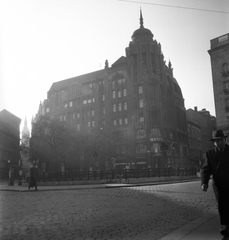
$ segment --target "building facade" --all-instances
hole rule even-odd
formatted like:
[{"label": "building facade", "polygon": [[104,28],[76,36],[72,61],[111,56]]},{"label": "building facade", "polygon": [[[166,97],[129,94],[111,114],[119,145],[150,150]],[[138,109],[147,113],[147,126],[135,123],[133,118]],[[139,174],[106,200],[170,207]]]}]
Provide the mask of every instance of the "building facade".
[{"label": "building facade", "polygon": [[[186,110],[187,120],[190,122],[197,124],[198,127],[199,125],[201,137],[201,154],[199,157],[199,166],[203,166],[202,165],[206,157],[206,151],[213,147],[213,145],[211,141],[210,140],[212,137],[212,133],[216,128],[216,118],[210,114],[210,112],[205,109],[199,110],[198,110],[196,106],[194,109],[188,109]],[[191,157],[190,155],[191,159],[194,159]]]},{"label": "building facade", "polygon": [[[47,115],[58,118],[61,121],[79,131],[91,136],[96,136],[100,139],[103,138],[110,142],[113,149],[108,157],[112,160],[113,167],[116,169],[131,168],[137,168],[141,169],[165,167],[171,166],[175,168],[188,166],[188,138],[187,131],[186,110],[184,104],[184,100],[180,86],[174,77],[171,62],[166,65],[162,52],[160,43],[155,40],[151,31],[144,27],[142,13],[140,13],[140,27],[133,33],[132,38],[126,50],[126,56],[122,56],[110,66],[107,60],[106,60],[104,69],[83,75],[53,83],[47,95],[47,99],[40,104],[38,115]],[[107,146],[101,146],[96,150],[99,157],[103,157],[100,153],[101,149]]]},{"label": "building facade", "polygon": [[15,173],[17,176],[18,172],[18,169],[20,157],[19,149],[20,143],[20,127],[21,119],[4,109],[4,110],[0,111],[0,177],[1,179],[5,178],[9,178],[8,177],[9,168],[12,167],[15,169]]},{"label": "building facade", "polygon": [[211,40],[211,49],[208,51],[210,56],[211,62],[212,75],[214,94],[215,105],[216,115],[216,120],[217,128],[222,130],[229,134],[229,33]]},{"label": "building facade", "polygon": [[199,171],[201,166],[202,152],[201,132],[201,129],[199,125],[194,122],[187,120],[188,130],[189,151],[189,155],[188,153],[189,159],[189,163],[191,168],[196,168],[198,172]]}]

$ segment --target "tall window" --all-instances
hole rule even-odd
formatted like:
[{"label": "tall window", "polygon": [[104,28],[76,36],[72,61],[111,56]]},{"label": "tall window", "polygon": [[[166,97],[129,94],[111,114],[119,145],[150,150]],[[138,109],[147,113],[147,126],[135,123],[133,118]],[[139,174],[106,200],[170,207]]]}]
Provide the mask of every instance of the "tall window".
[{"label": "tall window", "polygon": [[224,77],[229,76],[229,64],[228,63],[224,63],[222,67],[222,74]]},{"label": "tall window", "polygon": [[127,123],[128,125],[128,118],[127,117],[124,119],[126,125]]},{"label": "tall window", "polygon": [[116,112],[116,104],[113,104],[113,112]]},{"label": "tall window", "polygon": [[119,111],[122,111],[122,105],[123,104],[119,103]]},{"label": "tall window", "polygon": [[127,110],[127,102],[124,102],[124,110]]},{"label": "tall window", "polygon": [[143,92],[143,87],[141,86],[139,86],[138,91],[139,94],[142,94]]},{"label": "tall window", "polygon": [[119,89],[118,94],[118,98],[121,98],[121,91]]},{"label": "tall window", "polygon": [[224,82],[224,89],[223,90],[225,94],[229,94],[229,81],[225,81],[227,82]]},{"label": "tall window", "polygon": [[143,99],[140,99],[139,102],[139,107],[142,108],[143,108]]},{"label": "tall window", "polygon": [[116,94],[114,90],[112,93],[113,99],[117,98],[116,97]]},{"label": "tall window", "polygon": [[113,121],[113,125],[116,126],[117,124],[117,120],[115,118]]},{"label": "tall window", "polygon": [[123,89],[123,96],[126,97],[127,95],[127,90],[125,89]]},{"label": "tall window", "polygon": [[225,108],[228,113],[229,111],[229,98],[226,98],[225,101]]},{"label": "tall window", "polygon": [[119,118],[119,125],[122,125],[122,118]]}]

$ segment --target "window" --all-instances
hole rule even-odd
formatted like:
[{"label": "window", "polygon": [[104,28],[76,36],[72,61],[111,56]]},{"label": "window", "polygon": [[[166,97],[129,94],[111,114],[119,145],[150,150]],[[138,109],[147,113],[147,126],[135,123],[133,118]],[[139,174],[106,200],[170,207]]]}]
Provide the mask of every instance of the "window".
[{"label": "window", "polygon": [[95,110],[94,112],[94,108],[91,113],[92,116],[94,116]]},{"label": "window", "polygon": [[137,135],[136,138],[139,139],[145,139],[146,137],[146,133],[144,129],[140,129],[137,131]]},{"label": "window", "polygon": [[118,98],[121,98],[121,91],[119,89],[118,94]]},{"label": "window", "polygon": [[77,130],[80,131],[80,124],[77,124]]},{"label": "window", "polygon": [[113,121],[113,125],[116,126],[117,124],[117,120],[115,118]]},{"label": "window", "polygon": [[102,97],[103,101],[105,101],[105,97],[104,93]]},{"label": "window", "polygon": [[229,76],[229,64],[228,63],[224,63],[222,66],[222,73],[223,77],[225,77]]},{"label": "window", "polygon": [[87,100],[85,98],[83,101],[83,104],[87,104]]},{"label": "window", "polygon": [[124,102],[124,110],[127,110],[127,102]]},{"label": "window", "polygon": [[229,98],[226,98],[225,101],[225,108],[226,112],[229,112]]},{"label": "window", "polygon": [[72,107],[73,106],[73,102],[71,100],[69,103],[69,107]]},{"label": "window", "polygon": [[113,104],[113,112],[116,112],[116,104]]},{"label": "window", "polygon": [[137,144],[136,149],[136,153],[146,153],[146,144],[140,143],[142,144]]},{"label": "window", "polygon": [[119,118],[119,125],[122,125],[122,118]]},{"label": "window", "polygon": [[128,118],[127,117],[124,119],[126,125],[127,123],[128,125]]},{"label": "window", "polygon": [[95,121],[92,121],[92,127],[95,127]]},{"label": "window", "polygon": [[63,116],[63,120],[66,121],[66,116]]},{"label": "window", "polygon": [[62,116],[60,116],[60,121],[62,121]]},{"label": "window", "polygon": [[93,101],[90,99],[88,99],[88,103],[91,103]]},{"label": "window", "polygon": [[123,89],[123,96],[126,97],[127,95],[127,90],[125,89]]},{"label": "window", "polygon": [[90,129],[91,124],[92,123],[88,122],[88,126]]},{"label": "window", "polygon": [[64,107],[67,108],[68,106],[67,102]]},{"label": "window", "polygon": [[75,119],[75,113],[73,113],[73,119]]},{"label": "window", "polygon": [[77,113],[77,117],[79,120],[80,116],[80,113]]},{"label": "window", "polygon": [[49,112],[49,108],[46,108],[46,112],[48,113]]},{"label": "window", "polygon": [[139,118],[139,122],[144,122],[144,116],[140,116]]},{"label": "window", "polygon": [[122,104],[120,102],[119,104],[118,108],[119,106],[119,111],[122,111]]},{"label": "window", "polygon": [[143,108],[143,99],[140,99],[139,102],[139,107],[142,108]]},{"label": "window", "polygon": [[114,90],[112,93],[113,99],[117,98],[116,97],[116,94]]},{"label": "window", "polygon": [[143,92],[143,87],[141,86],[139,86],[138,91],[139,94],[142,94]]}]

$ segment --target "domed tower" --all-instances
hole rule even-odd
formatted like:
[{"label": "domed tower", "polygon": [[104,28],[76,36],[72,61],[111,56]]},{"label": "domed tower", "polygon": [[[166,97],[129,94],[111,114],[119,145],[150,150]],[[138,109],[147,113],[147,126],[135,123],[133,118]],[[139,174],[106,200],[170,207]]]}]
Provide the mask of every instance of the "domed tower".
[{"label": "domed tower", "polygon": [[[140,27],[132,34],[132,40],[126,50],[126,55],[129,80],[129,90],[133,93],[132,106],[132,111],[135,121],[135,127],[136,143],[135,141],[137,156],[139,151],[139,159],[144,155],[148,155],[146,163],[146,167],[165,167],[169,165],[170,160],[168,157],[164,157],[164,151],[168,150],[168,149],[176,139],[177,131],[184,133],[186,132],[186,123],[184,102],[181,90],[177,82],[173,76],[173,71],[171,61],[167,67],[161,49],[161,45],[153,38],[154,36],[150,30],[144,27],[142,12],[140,9]],[[181,149],[180,143],[178,144],[176,149]]]}]

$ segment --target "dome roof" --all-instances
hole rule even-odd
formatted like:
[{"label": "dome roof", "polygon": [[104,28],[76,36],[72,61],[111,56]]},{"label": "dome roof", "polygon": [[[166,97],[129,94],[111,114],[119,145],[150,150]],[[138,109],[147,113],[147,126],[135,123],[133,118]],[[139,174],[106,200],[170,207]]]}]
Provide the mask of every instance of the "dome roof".
[{"label": "dome roof", "polygon": [[153,34],[152,33],[149,29],[145,28],[144,29],[143,23],[142,12],[140,9],[140,28],[134,31],[133,36],[132,34],[132,39],[133,41],[139,38],[146,37],[151,39],[153,38]]}]

